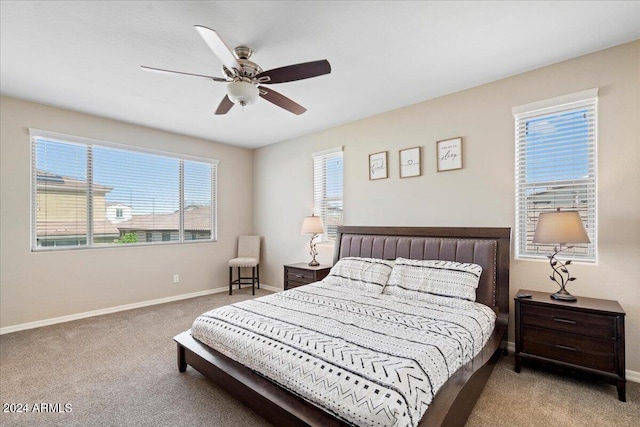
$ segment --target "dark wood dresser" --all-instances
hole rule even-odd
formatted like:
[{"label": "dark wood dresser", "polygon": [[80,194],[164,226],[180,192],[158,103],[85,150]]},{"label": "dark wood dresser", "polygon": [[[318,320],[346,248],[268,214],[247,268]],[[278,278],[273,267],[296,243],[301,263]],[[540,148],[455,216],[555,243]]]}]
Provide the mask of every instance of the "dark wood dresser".
[{"label": "dark wood dresser", "polygon": [[625,355],[624,321],[625,312],[617,301],[580,297],[574,302],[562,302],[550,298],[550,294],[526,290],[520,290],[517,294],[531,294],[532,298],[515,298],[515,371],[520,373],[522,358],[554,363],[566,368],[574,368],[597,376],[617,386],[619,401],[626,401]]},{"label": "dark wood dresser", "polygon": [[294,264],[284,265],[284,290],[287,290],[296,287],[319,281],[326,277],[330,270],[331,266],[326,265],[310,266],[306,263],[298,263]]}]

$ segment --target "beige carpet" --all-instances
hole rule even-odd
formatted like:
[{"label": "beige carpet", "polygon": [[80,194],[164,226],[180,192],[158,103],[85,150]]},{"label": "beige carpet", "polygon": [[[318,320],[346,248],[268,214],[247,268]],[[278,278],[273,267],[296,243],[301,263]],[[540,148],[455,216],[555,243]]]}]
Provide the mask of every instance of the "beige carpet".
[{"label": "beige carpet", "polygon": [[501,358],[490,378],[467,423],[467,427],[515,426],[545,427],[626,426],[640,427],[640,384],[627,382],[627,402],[620,402],[617,397],[616,387],[591,379],[579,378],[566,374],[532,366],[523,366],[519,374],[514,371],[514,361],[513,356]]},{"label": "beige carpet", "polygon": [[[0,336],[0,395],[4,410],[6,404],[28,404],[32,411],[34,404],[57,412],[0,413],[0,425],[5,426],[263,426],[270,425],[189,367],[185,375],[177,372],[176,349],[171,337],[189,328],[196,315],[215,307],[251,298],[249,288],[231,296],[219,294],[134,310]],[[513,358],[507,357],[501,359],[468,422],[468,426],[638,426],[640,418],[640,384],[628,383],[628,403],[617,401],[615,387],[524,367],[521,374],[513,373]],[[269,292],[261,290],[256,293],[263,296]]]}]

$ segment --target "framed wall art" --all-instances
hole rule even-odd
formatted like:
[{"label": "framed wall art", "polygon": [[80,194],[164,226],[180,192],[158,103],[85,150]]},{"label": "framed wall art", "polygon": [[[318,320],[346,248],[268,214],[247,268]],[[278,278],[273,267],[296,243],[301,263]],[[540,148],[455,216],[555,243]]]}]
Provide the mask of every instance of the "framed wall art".
[{"label": "framed wall art", "polygon": [[462,169],[462,137],[453,138],[445,140],[437,141],[436,145],[437,151],[437,172],[459,169]]},{"label": "framed wall art", "polygon": [[416,177],[421,175],[421,151],[420,147],[415,147],[404,149],[399,151],[399,168],[400,178]]},{"label": "framed wall art", "polygon": [[369,155],[369,179],[372,180],[383,179],[388,177],[387,166],[387,151],[382,151],[384,152],[374,153]]}]

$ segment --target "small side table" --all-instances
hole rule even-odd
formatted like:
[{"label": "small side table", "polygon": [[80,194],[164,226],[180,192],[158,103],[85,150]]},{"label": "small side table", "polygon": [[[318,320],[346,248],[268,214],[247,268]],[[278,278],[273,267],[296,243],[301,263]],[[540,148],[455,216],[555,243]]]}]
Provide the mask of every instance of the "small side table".
[{"label": "small side table", "polygon": [[332,266],[325,265],[313,266],[309,266],[308,263],[296,263],[294,264],[284,265],[284,290],[290,289],[315,282],[321,280],[327,276]]},{"label": "small side table", "polygon": [[574,368],[596,376],[616,386],[619,400],[626,401],[624,310],[617,301],[580,297],[574,302],[567,302],[551,299],[548,293],[520,290],[517,294],[526,293],[531,294],[532,298],[515,298],[515,371],[520,372],[522,359],[527,359],[553,363],[566,368]]}]

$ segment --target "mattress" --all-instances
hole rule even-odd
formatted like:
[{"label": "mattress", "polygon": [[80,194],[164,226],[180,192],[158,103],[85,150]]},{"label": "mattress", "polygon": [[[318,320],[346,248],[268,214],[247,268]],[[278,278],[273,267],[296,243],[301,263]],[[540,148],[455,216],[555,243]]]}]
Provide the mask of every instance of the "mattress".
[{"label": "mattress", "polygon": [[215,309],[199,316],[193,323],[191,334],[197,340],[233,359],[349,424],[361,426],[416,426],[439,389],[456,370],[475,356],[488,340],[494,328],[496,316],[492,309],[479,303],[448,298],[418,301],[382,294],[366,293],[320,282],[313,284]]}]

